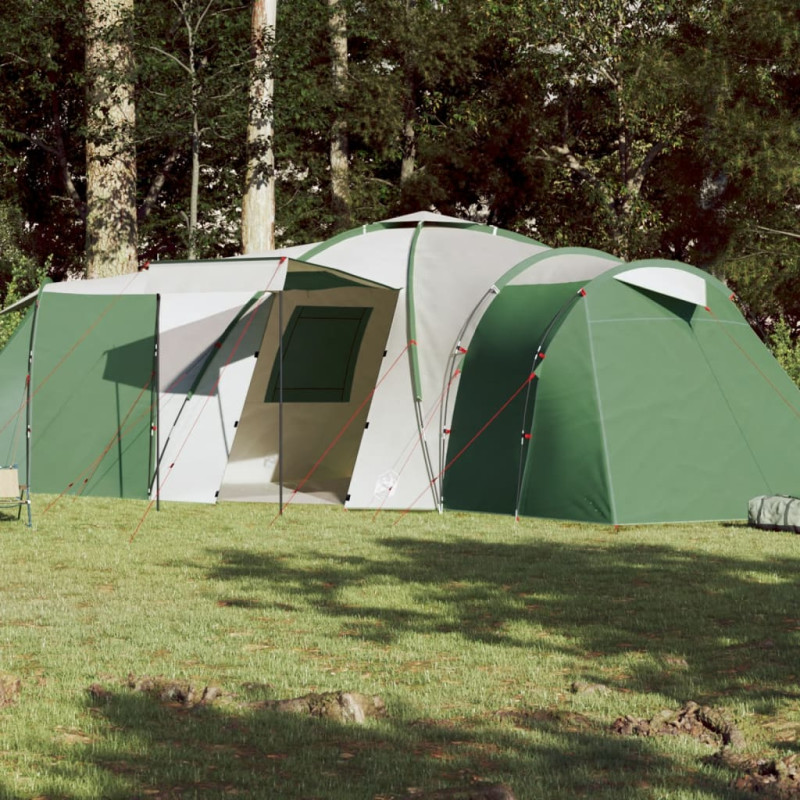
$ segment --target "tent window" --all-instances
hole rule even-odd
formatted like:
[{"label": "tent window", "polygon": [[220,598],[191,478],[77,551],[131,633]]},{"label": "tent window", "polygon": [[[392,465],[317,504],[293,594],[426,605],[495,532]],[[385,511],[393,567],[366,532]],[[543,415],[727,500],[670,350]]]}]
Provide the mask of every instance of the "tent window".
[{"label": "tent window", "polygon": [[[361,343],[372,308],[351,307],[300,306],[294,310],[283,335],[283,398],[285,402],[349,402],[352,384]],[[279,402],[278,372],[279,363],[276,357],[273,367],[264,402]]]}]

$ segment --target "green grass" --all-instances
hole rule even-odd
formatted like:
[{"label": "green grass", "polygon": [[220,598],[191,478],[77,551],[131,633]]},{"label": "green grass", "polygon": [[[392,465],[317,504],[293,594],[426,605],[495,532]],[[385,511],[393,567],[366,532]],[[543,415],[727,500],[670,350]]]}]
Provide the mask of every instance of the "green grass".
[{"label": "green grass", "polygon": [[[614,718],[627,714],[646,717],[692,700],[726,709],[746,735],[748,753],[765,758],[800,751],[800,537],[727,525],[614,528],[452,513],[383,515],[294,506],[273,524],[275,507],[235,504],[206,507],[171,504],[151,514],[130,542],[146,506],[135,502],[64,499],[45,514],[46,498],[35,498],[35,530],[9,518],[0,521],[0,673],[23,682],[17,701],[0,709],[0,798],[263,797],[342,799],[399,797],[416,788],[463,786],[479,779],[507,782],[522,798],[736,798],[732,772],[704,761],[714,748],[684,737],[623,738],[609,731]],[[355,727],[254,709],[253,701],[341,689],[382,695],[388,717]],[[226,695],[211,705],[182,709],[126,687],[128,674],[219,686]],[[572,681],[604,683],[611,692],[574,694]],[[108,699],[93,699],[86,690],[94,682],[108,689]]]}]

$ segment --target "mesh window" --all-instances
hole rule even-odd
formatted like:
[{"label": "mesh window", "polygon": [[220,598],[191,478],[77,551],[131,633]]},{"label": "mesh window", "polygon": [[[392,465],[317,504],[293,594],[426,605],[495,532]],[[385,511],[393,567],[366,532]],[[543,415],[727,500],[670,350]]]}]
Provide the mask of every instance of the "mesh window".
[{"label": "mesh window", "polygon": [[[283,402],[349,402],[350,394],[361,341],[371,312],[371,308],[357,307],[298,306],[294,311],[283,335]],[[278,372],[279,364],[276,356],[264,402],[279,402]]]}]

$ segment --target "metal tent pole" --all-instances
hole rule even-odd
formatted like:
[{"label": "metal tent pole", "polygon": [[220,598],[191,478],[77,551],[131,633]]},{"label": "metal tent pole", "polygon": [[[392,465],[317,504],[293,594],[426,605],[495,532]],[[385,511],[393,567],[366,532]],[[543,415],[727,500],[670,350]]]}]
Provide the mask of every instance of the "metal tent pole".
[{"label": "metal tent pole", "polygon": [[156,446],[155,477],[156,499],[156,510],[160,512],[160,467],[161,459],[160,436],[160,417],[159,413],[160,407],[160,318],[161,298],[160,294],[156,294],[156,315],[154,349],[154,390],[155,394],[154,413],[154,419]]},{"label": "metal tent pole", "polygon": [[278,371],[279,423],[278,439],[279,453],[279,515],[283,515],[283,355],[283,291],[278,292],[278,336],[279,340],[278,355],[279,360]]},{"label": "metal tent pole", "polygon": [[26,380],[26,453],[25,500],[27,508],[28,522],[28,527],[32,527],[31,479],[32,475],[32,421],[33,417],[32,400],[32,391],[35,341],[42,289],[40,288],[34,306],[33,317],[29,344],[28,365]]}]

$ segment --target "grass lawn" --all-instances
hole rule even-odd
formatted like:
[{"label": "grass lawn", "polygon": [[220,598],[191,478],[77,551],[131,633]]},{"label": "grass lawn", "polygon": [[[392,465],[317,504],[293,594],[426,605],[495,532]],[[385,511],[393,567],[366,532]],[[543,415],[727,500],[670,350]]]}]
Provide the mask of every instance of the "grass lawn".
[{"label": "grass lawn", "polygon": [[[150,514],[131,542],[144,504],[68,497],[43,514],[48,498],[36,497],[34,531],[8,516],[0,521],[0,798],[303,798],[387,800],[413,791],[502,780],[521,798],[735,798],[752,796],[732,787],[733,769],[706,760],[717,748],[688,736],[620,736],[610,726],[623,714],[646,718],[693,700],[725,711],[744,734],[749,756],[781,758],[800,749],[800,537],[721,524],[614,528],[453,513],[396,515],[293,506],[272,525],[275,507],[231,503],[210,507],[172,504]],[[273,712],[257,702],[331,690],[352,690],[383,697],[388,714],[361,726]],[[128,687],[129,674],[220,688],[221,698],[190,708]],[[575,681],[608,686],[608,691],[571,692]]]}]

